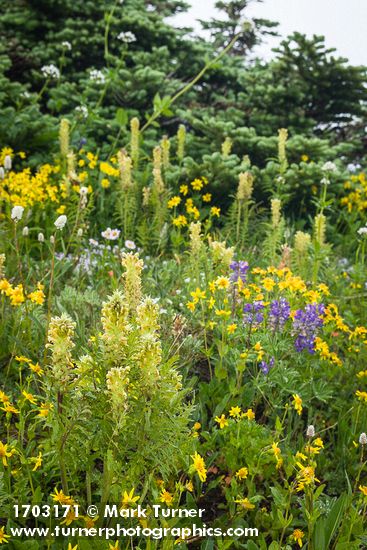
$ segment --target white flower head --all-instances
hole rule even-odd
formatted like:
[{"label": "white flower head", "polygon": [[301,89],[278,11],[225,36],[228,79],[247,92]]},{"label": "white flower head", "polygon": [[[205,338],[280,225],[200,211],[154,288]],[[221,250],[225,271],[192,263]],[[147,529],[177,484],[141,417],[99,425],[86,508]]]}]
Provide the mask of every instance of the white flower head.
[{"label": "white flower head", "polygon": [[365,432],[364,432],[360,434],[359,439],[359,443],[363,446],[367,445],[367,436]]},{"label": "white flower head", "polygon": [[43,243],[45,239],[44,235],[41,231],[39,234],[38,232],[38,242]]},{"label": "white flower head", "polygon": [[79,192],[81,196],[86,196],[88,193],[88,188],[84,186],[81,186]]},{"label": "white flower head", "polygon": [[135,35],[131,32],[129,31],[125,31],[127,32],[120,32],[117,37],[120,40],[125,43],[131,43],[136,41],[137,39]]},{"label": "white flower head", "polygon": [[5,172],[3,167],[1,165],[0,170],[0,180],[3,180],[5,177]]},{"label": "white flower head", "polygon": [[4,159],[4,166],[5,170],[10,171],[12,168],[12,159],[10,155],[6,155]]},{"label": "white flower head", "polygon": [[116,240],[119,238],[120,234],[120,230],[116,229],[112,229],[108,227],[106,230],[101,232],[102,237],[103,237],[108,240]]},{"label": "white flower head", "polygon": [[55,239],[54,235],[51,235],[50,238],[50,243],[53,244],[55,243]]},{"label": "white flower head", "polygon": [[68,41],[63,41],[62,44],[61,44],[64,49],[71,51],[72,47],[71,43]]},{"label": "white flower head", "polygon": [[322,170],[325,172],[335,172],[337,171],[337,167],[334,162],[330,161],[326,161],[322,167]]},{"label": "white flower head", "polygon": [[80,237],[78,238],[82,237],[83,233],[83,229],[81,228],[79,228],[77,232],[77,237]]},{"label": "white flower head", "polygon": [[65,226],[67,222],[67,217],[66,215],[62,215],[58,217],[54,223],[55,227],[60,230],[62,230]]},{"label": "white flower head", "polygon": [[367,226],[365,226],[358,229],[357,233],[361,236],[367,235]]},{"label": "white flower head", "polygon": [[126,240],[125,243],[125,247],[128,249],[132,250],[136,249],[136,243],[135,245],[134,241],[130,240]]},{"label": "white flower head", "polygon": [[60,78],[60,72],[58,68],[53,64],[49,64],[51,65],[44,65],[41,69],[42,74],[47,78],[58,79]]},{"label": "white flower head", "polygon": [[29,235],[29,230],[28,226],[26,226],[23,228],[22,235],[26,237]]},{"label": "white flower head", "polygon": [[12,219],[16,222],[21,220],[23,216],[24,208],[25,207],[21,206],[17,205],[12,208],[11,215],[11,219]]},{"label": "white flower head", "polygon": [[106,80],[105,74],[100,70],[94,69],[90,71],[89,76],[90,80],[91,80],[99,84],[105,84]]},{"label": "white flower head", "polygon": [[330,184],[330,182],[329,178],[325,177],[324,176],[321,180],[321,184],[323,185],[327,185],[326,186]]},{"label": "white flower head", "polygon": [[88,108],[84,105],[80,105],[75,108],[75,111],[83,118],[87,118],[88,116]]},{"label": "white flower head", "polygon": [[312,438],[315,436],[315,429],[313,425],[309,425],[307,429],[306,434],[307,437]]}]

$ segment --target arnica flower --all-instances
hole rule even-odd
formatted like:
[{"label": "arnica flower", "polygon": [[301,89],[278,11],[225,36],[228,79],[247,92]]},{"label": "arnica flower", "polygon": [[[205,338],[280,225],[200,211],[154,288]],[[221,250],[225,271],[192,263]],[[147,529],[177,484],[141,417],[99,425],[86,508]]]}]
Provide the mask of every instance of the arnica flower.
[{"label": "arnica flower", "polygon": [[220,429],[224,429],[227,425],[228,427],[228,421],[225,415],[223,413],[220,417],[216,416],[214,420],[217,422],[220,428]]},{"label": "arnica flower", "polygon": [[201,455],[196,452],[195,453],[191,458],[193,459],[193,463],[192,468],[198,473],[199,479],[203,482],[205,482],[207,477],[207,471],[204,460],[201,456]]},{"label": "arnica flower", "polygon": [[8,539],[10,539],[10,535],[7,535],[5,532],[5,528],[3,525],[0,529],[0,544],[5,544],[9,542]]},{"label": "arnica flower", "polygon": [[140,496],[134,494],[136,489],[132,488],[130,492],[124,491],[122,499],[121,506],[123,508],[127,508],[132,505],[136,505],[135,504],[140,498]]},{"label": "arnica flower", "polygon": [[244,467],[242,467],[236,472],[235,477],[236,477],[241,480],[246,479],[248,476],[248,468]]},{"label": "arnica flower", "polygon": [[302,401],[301,397],[297,394],[293,394],[293,405],[298,415],[301,415],[303,409],[302,406]]},{"label": "arnica flower", "polygon": [[173,502],[173,495],[169,492],[166,490],[162,490],[161,494],[160,495],[160,502],[162,502],[166,504],[167,506],[171,506]]},{"label": "arnica flower", "polygon": [[255,507],[255,505],[251,503],[249,499],[246,497],[247,498],[239,499],[235,500],[234,502],[238,504],[243,508],[246,510],[253,510]]},{"label": "arnica flower", "polygon": [[9,458],[14,455],[15,450],[13,449],[9,450],[7,444],[3,444],[0,440],[0,459],[2,460],[3,466],[7,467],[8,463],[7,462],[7,458]]},{"label": "arnica flower", "polygon": [[304,532],[299,529],[295,529],[290,537],[291,539],[292,540],[298,544],[300,548],[304,545],[303,544],[302,540],[304,537]]}]

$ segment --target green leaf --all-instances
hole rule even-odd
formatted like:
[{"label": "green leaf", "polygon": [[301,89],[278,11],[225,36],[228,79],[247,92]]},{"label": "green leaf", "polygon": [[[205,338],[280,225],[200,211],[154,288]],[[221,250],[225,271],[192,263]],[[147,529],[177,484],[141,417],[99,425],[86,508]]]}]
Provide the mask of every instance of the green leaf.
[{"label": "green leaf", "polygon": [[126,110],[122,108],[118,108],[116,112],[115,118],[117,122],[120,126],[126,126],[128,122],[128,114]]}]

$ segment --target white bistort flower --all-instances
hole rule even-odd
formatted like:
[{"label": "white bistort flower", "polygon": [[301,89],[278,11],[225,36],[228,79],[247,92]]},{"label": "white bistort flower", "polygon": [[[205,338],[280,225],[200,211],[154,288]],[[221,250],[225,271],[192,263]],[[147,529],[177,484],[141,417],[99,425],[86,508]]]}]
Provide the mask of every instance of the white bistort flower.
[{"label": "white bistort flower", "polygon": [[359,439],[359,443],[363,446],[367,445],[367,436],[365,432],[363,432],[362,434],[361,432]]},{"label": "white bistort flower", "polygon": [[1,165],[0,170],[0,180],[3,180],[5,177],[5,172],[3,167]]},{"label": "white bistort flower", "polygon": [[337,166],[331,161],[326,161],[322,167],[322,170],[326,172],[336,172],[337,170]]},{"label": "white bistort flower", "polygon": [[62,230],[65,226],[67,221],[67,217],[66,215],[62,215],[58,217],[54,223],[55,227],[60,230]]},{"label": "white bistort flower", "polygon": [[315,429],[313,425],[309,425],[306,432],[306,436],[312,438],[315,436]]},{"label": "white bistort flower", "polygon": [[84,118],[87,118],[88,116],[88,108],[84,105],[80,105],[75,108],[75,111],[79,114]]},{"label": "white bistort flower", "polygon": [[23,228],[22,235],[26,237],[27,236],[29,235],[29,230],[28,226],[26,226]]},{"label": "white bistort flower", "polygon": [[24,208],[24,207],[17,205],[12,208],[11,215],[11,219],[12,219],[17,222],[21,220],[23,216]]},{"label": "white bistort flower", "polygon": [[43,243],[45,239],[44,235],[41,231],[38,235],[38,241],[41,243]]},{"label": "white bistort flower", "polygon": [[58,68],[53,64],[49,64],[51,65],[44,65],[41,69],[42,74],[47,78],[59,79],[60,77],[60,72]]},{"label": "white bistort flower", "polygon": [[118,36],[116,37],[120,40],[126,43],[131,43],[136,41],[137,40],[135,35],[131,32],[129,31],[125,31],[127,32],[120,32]]},{"label": "white bistort flower", "polygon": [[63,41],[62,44],[61,44],[63,48],[70,51],[72,48],[72,46],[70,42],[68,41]]},{"label": "white bistort flower", "polygon": [[361,236],[367,235],[367,226],[365,226],[358,229],[357,233]]},{"label": "white bistort flower", "polygon": [[10,171],[12,168],[12,159],[10,155],[6,155],[4,159],[4,166],[5,170]]},{"label": "white bistort flower", "polygon": [[89,74],[90,80],[91,80],[99,84],[103,84],[106,82],[106,78],[104,74],[101,70],[94,69],[92,70],[91,70]]}]

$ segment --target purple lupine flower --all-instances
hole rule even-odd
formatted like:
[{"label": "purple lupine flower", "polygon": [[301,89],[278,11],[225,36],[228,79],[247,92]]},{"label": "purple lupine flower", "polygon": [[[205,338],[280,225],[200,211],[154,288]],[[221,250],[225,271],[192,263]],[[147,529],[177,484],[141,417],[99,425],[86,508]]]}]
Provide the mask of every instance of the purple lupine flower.
[{"label": "purple lupine flower", "polygon": [[279,300],[273,300],[270,305],[269,318],[269,325],[274,331],[283,329],[286,322],[290,316],[290,312],[291,310],[289,302],[284,298],[280,298]]},{"label": "purple lupine flower", "polygon": [[264,317],[262,311],[264,308],[264,303],[260,301],[256,301],[252,303],[246,303],[243,308],[244,316],[244,324],[259,324],[263,321]]},{"label": "purple lupine flower", "polygon": [[231,282],[237,282],[239,278],[240,279],[241,279],[244,284],[246,281],[247,272],[249,268],[249,266],[248,262],[244,261],[234,261],[230,263],[230,268],[233,272],[230,277]]},{"label": "purple lupine flower", "polygon": [[275,360],[273,356],[267,364],[265,361],[261,361],[260,364],[260,368],[264,375],[267,375],[270,369],[274,366],[275,362]]},{"label": "purple lupine flower", "polygon": [[306,348],[310,353],[314,353],[315,349],[314,348],[315,340],[318,330],[323,324],[323,320],[320,316],[324,313],[326,307],[322,304],[318,304],[315,303],[311,304],[307,304],[305,308],[296,311],[293,321],[293,334],[296,335],[295,347],[298,352],[302,351]]}]

